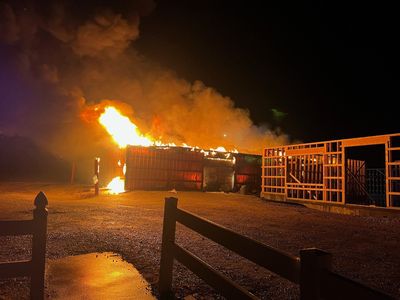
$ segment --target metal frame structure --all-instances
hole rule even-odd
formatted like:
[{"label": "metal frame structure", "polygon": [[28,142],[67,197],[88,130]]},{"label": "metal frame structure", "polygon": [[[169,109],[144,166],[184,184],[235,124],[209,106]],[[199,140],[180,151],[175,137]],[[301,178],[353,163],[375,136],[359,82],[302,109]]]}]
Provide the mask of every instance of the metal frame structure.
[{"label": "metal frame structure", "polygon": [[400,207],[400,133],[348,139],[273,147],[264,149],[262,163],[262,183],[261,196],[268,199],[289,201],[294,200],[310,202],[346,204],[351,199],[346,199],[346,176],[352,175],[347,171],[350,166],[356,169],[363,166],[356,161],[349,161],[346,157],[346,149],[352,147],[379,145],[385,145],[385,180],[386,184],[385,197],[385,207]]}]

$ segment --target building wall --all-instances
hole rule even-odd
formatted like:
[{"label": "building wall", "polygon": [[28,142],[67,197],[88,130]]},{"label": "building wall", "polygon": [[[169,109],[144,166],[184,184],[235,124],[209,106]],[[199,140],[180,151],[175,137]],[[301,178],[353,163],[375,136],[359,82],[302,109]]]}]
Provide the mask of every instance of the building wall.
[{"label": "building wall", "polygon": [[126,167],[125,190],[168,190],[172,189],[183,190],[202,190],[203,166],[203,161],[204,157],[202,153],[191,151],[185,148],[173,147],[175,148],[162,149],[154,147],[145,147],[129,146],[126,151]]},{"label": "building wall", "polygon": [[261,156],[243,154],[221,153],[214,153],[206,156],[198,150],[194,149],[179,147],[147,147],[129,146],[126,151],[126,167],[125,190],[171,190],[169,189],[186,190],[223,191],[227,192],[234,191],[238,191],[242,185],[246,185],[248,192],[259,192],[261,188]]}]

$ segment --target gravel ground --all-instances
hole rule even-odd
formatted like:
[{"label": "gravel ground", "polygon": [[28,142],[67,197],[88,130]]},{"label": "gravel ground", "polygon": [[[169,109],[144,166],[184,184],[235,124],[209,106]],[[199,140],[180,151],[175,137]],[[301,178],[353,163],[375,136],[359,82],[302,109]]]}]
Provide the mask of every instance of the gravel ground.
[{"label": "gravel ground", "polygon": [[[302,248],[317,247],[333,253],[333,269],[344,275],[380,289],[400,299],[400,218],[384,218],[349,216],[317,211],[298,206],[267,202],[257,197],[228,193],[178,192],[179,202],[178,206],[250,237],[294,255]],[[94,252],[115,252],[134,265],[152,286],[154,294],[157,294],[164,197],[177,195],[166,192],[131,192],[118,195],[107,195],[104,191],[100,197],[93,197],[89,187],[33,183],[1,183],[0,188],[0,219],[30,219],[34,196],[38,191],[43,190],[49,198],[49,213],[47,259]],[[183,227],[177,226],[177,242],[181,244],[262,299],[298,299],[299,291],[297,286],[265,270]],[[174,269],[174,292],[179,299],[191,294],[198,299],[222,298],[194,275],[176,262]],[[30,254],[30,237],[0,237],[0,261],[27,259]],[[27,279],[12,279],[0,282],[0,299],[16,299],[27,298],[29,294]]]}]

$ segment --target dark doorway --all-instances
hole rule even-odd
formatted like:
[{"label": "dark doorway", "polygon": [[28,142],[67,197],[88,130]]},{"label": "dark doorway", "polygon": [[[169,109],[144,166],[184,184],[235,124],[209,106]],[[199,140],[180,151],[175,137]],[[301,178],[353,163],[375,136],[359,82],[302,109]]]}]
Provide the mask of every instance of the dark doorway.
[{"label": "dark doorway", "polygon": [[233,161],[209,159],[204,159],[203,180],[203,191],[216,191],[231,192],[233,188],[234,180],[234,166]]},{"label": "dark doorway", "polygon": [[386,206],[386,191],[385,168],[385,145],[370,145],[368,146],[346,147],[345,152],[346,156],[346,202],[348,203],[365,205]]}]

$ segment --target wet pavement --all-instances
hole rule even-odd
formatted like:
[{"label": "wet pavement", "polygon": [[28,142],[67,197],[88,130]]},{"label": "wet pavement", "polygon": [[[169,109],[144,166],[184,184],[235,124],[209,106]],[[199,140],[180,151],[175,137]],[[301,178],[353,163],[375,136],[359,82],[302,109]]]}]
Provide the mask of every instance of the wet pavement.
[{"label": "wet pavement", "polygon": [[107,253],[95,253],[73,256],[52,260],[48,260],[47,277],[47,288],[50,299],[83,299],[87,300],[96,299],[156,299],[151,293],[150,286],[132,264],[127,263],[118,254],[106,252]]}]

